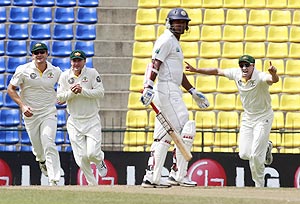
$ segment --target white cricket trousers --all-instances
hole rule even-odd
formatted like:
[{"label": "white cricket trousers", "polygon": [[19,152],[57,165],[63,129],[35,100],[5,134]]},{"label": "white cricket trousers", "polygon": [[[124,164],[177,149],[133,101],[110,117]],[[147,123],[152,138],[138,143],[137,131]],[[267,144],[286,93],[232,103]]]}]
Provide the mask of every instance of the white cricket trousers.
[{"label": "white cricket trousers", "polygon": [[245,160],[249,160],[249,164],[252,176],[252,179],[255,183],[255,187],[264,187],[264,179],[265,161],[268,144],[269,136],[271,129],[274,115],[272,110],[263,116],[261,117],[250,118],[245,112],[242,118],[240,131],[239,144],[239,155],[241,159]]}]

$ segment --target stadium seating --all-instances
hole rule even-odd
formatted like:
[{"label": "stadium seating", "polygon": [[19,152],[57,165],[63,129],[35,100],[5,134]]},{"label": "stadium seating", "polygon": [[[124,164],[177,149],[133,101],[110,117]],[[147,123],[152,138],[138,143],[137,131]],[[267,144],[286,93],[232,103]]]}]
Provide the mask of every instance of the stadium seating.
[{"label": "stadium seating", "polygon": [[155,25],[136,25],[135,27],[134,40],[139,41],[152,41],[156,39]]},{"label": "stadium seating", "polygon": [[296,0],[287,0],[287,8],[292,8],[293,9],[300,8],[299,2]]},{"label": "stadium seating", "polygon": [[189,17],[191,20],[189,23],[190,26],[202,24],[202,10],[199,8],[195,8],[191,9],[187,8],[185,9],[189,16]]},{"label": "stadium seating", "polygon": [[2,23],[6,22],[7,19],[6,14],[6,7],[2,7],[1,5],[0,10],[0,23]]},{"label": "stadium seating", "polygon": [[28,26],[25,24],[9,24],[8,29],[8,35],[7,37],[12,40],[26,40],[28,37]]},{"label": "stadium seating", "polygon": [[17,144],[19,141],[19,135],[17,129],[16,131],[12,131],[6,130],[8,131],[0,131],[0,143],[3,144],[9,145],[10,144]]},{"label": "stadium seating", "polygon": [[138,0],[138,8],[154,8],[159,7],[159,0]]},{"label": "stadium seating", "polygon": [[7,59],[6,72],[10,73],[14,73],[17,67],[20,65],[27,63],[27,59],[23,57],[8,57]]},{"label": "stadium seating", "polygon": [[300,25],[300,11],[299,10],[295,10],[293,13],[292,21],[292,25]]},{"label": "stadium seating", "polygon": [[146,57],[148,58],[152,56],[153,42],[136,42],[138,41],[134,42],[133,47],[133,57],[137,57],[146,58]]},{"label": "stadium seating", "polygon": [[202,6],[202,0],[181,0],[181,7],[186,8],[201,8]]},{"label": "stadium seating", "polygon": [[128,104],[127,108],[130,109],[142,110],[146,108],[145,107],[140,101],[141,93],[137,92],[130,92],[128,98]]},{"label": "stadium seating", "polygon": [[181,37],[181,41],[191,41],[189,42],[195,41],[199,41],[200,39],[200,28],[197,24],[196,26],[189,26],[189,32],[184,33]]},{"label": "stadium seating", "polygon": [[100,0],[78,0],[78,6],[81,7],[97,7],[99,3],[98,1]]},{"label": "stadium seating", "polygon": [[55,5],[55,0],[35,0],[34,3],[35,6],[42,7],[51,7]]},{"label": "stadium seating", "polygon": [[77,11],[77,17],[76,22],[78,23],[89,24],[93,24],[97,22],[98,21],[97,16],[97,8],[87,8],[79,7]]},{"label": "stadium seating", "polygon": [[52,41],[52,50],[51,55],[57,57],[69,57],[69,56],[72,51],[72,43],[69,41]]},{"label": "stadium seating", "polygon": [[4,59],[4,57],[0,57],[0,77],[2,72],[3,73],[4,73],[6,69],[5,57]]},{"label": "stadium seating", "polygon": [[300,96],[297,94],[282,94],[280,98],[280,105],[279,110],[284,111],[296,111],[300,110]]},{"label": "stadium seating", "polygon": [[201,31],[201,37],[200,37],[202,41],[217,41],[221,40],[222,36],[221,34],[222,32],[221,26],[217,25],[203,25]]},{"label": "stadium seating", "polygon": [[300,60],[293,59],[292,61],[292,59],[288,59],[286,62],[286,67],[285,72],[287,75],[291,75],[298,76],[300,75],[300,71],[298,67],[298,66],[300,62]]},{"label": "stadium seating", "polygon": [[26,144],[27,145],[31,144],[31,143],[30,139],[26,130],[22,130],[24,131],[21,131],[21,144]]},{"label": "stadium seating", "polygon": [[10,6],[11,5],[11,1],[9,0],[3,0],[1,1],[0,2],[0,6],[2,7],[6,6]]},{"label": "stadium seating", "polygon": [[204,58],[217,58],[221,56],[221,46],[220,42],[201,42],[200,47],[200,56]]},{"label": "stadium seating", "polygon": [[180,42],[180,43],[184,57],[187,58],[191,58],[200,56],[199,55],[199,49],[198,42]]},{"label": "stadium seating", "polygon": [[135,56],[132,60],[131,69],[131,74],[139,74],[143,75],[145,73],[146,67],[149,62],[151,62],[151,59],[149,58],[135,58]]},{"label": "stadium seating", "polygon": [[[3,107],[4,102],[3,101],[3,92],[1,91],[0,92],[0,107]],[[1,81],[2,79],[0,74],[0,82],[1,83],[3,83]],[[2,87],[1,88],[1,84],[0,83],[0,90],[1,90]]]},{"label": "stadium seating", "polygon": [[226,15],[225,24],[232,25],[243,25],[247,24],[247,13],[246,9],[228,9]]},{"label": "stadium seating", "polygon": [[0,126],[8,127],[12,127],[17,126],[20,124],[20,113],[19,109],[1,109],[0,112]]},{"label": "stadium seating", "polygon": [[195,116],[196,128],[205,129],[212,129],[216,127],[216,116],[214,111],[196,111]]},{"label": "stadium seating", "polygon": [[48,23],[52,22],[52,8],[50,7],[33,7],[32,12],[32,17],[31,21],[35,23]]},{"label": "stadium seating", "polygon": [[243,8],[244,6],[244,0],[224,0],[223,5],[224,8]]},{"label": "stadium seating", "polygon": [[143,129],[127,129],[127,130],[124,135],[124,139],[123,144],[126,145],[136,146],[141,145],[145,145],[146,143],[146,134],[145,129],[141,128]]},{"label": "stadium seating", "polygon": [[241,26],[225,25],[223,29],[223,33],[222,40],[225,41],[233,41],[233,42],[237,41],[239,42],[244,40],[244,30],[243,26]]},{"label": "stadium seating", "polygon": [[276,130],[281,129],[285,127],[284,124],[285,126],[284,116],[283,112],[279,111],[275,111],[274,113],[274,117],[272,125],[272,130]]},{"label": "stadium seating", "polygon": [[87,58],[88,57],[93,57],[95,54],[94,45],[94,41],[75,41],[74,49],[75,49],[83,50],[85,53]]},{"label": "stadium seating", "polygon": [[202,92],[206,93],[215,92],[216,90],[216,77],[212,75],[208,76],[203,75],[199,75],[196,77],[196,81],[195,85],[196,89]]},{"label": "stadium seating", "polygon": [[224,59],[224,58],[220,60],[220,67],[221,69],[234,68],[238,67],[238,60],[236,59]]},{"label": "stadium seating", "polygon": [[281,8],[286,8],[287,4],[287,0],[266,0],[266,8],[278,8],[276,9]]},{"label": "stadium seating", "polygon": [[235,108],[236,97],[235,94],[231,93],[217,93],[215,99],[215,109],[220,110],[225,110],[229,111],[230,110],[234,110]]},{"label": "stadium seating", "polygon": [[0,24],[0,40],[4,40],[6,37],[6,25],[4,24]]},{"label": "stadium seating", "polygon": [[225,58],[238,58],[243,55],[244,51],[244,47],[242,42],[224,42],[223,44],[222,53],[222,57]]},{"label": "stadium seating", "polygon": [[283,78],[279,77],[279,81],[277,83],[273,83],[269,88],[269,92],[272,94],[277,93],[281,93],[282,91],[282,79]]},{"label": "stadium seating", "polygon": [[264,72],[268,72],[268,68],[270,67],[270,61],[273,63],[271,64],[275,66],[277,70],[277,74],[280,75],[281,75],[285,74],[285,70],[284,61],[281,59],[273,59],[271,60],[264,60],[264,64],[263,69]]},{"label": "stadium seating", "polygon": [[[257,9],[251,9],[249,13],[248,22],[248,24],[253,25],[268,25],[270,22],[269,10]],[[257,1],[264,2],[260,0],[259,0]],[[253,0],[248,0],[251,1]]]},{"label": "stadium seating", "polygon": [[10,96],[9,97],[8,93],[4,93],[3,97],[4,101],[4,104],[3,105],[8,108],[19,108],[18,104],[16,102],[12,100]]},{"label": "stadium seating", "polygon": [[155,8],[138,8],[136,14],[136,23],[139,24],[156,24],[157,22],[157,12]]},{"label": "stadium seating", "polygon": [[3,56],[5,54],[4,45],[4,41],[0,41],[0,56]]},{"label": "stadium seating", "polygon": [[63,7],[72,7],[76,6],[76,0],[56,0],[56,6]]},{"label": "stadium seating", "polygon": [[300,27],[296,26],[292,26],[290,29],[289,36],[289,41],[291,42],[295,42],[299,43],[300,41]]},{"label": "stadium seating", "polygon": [[172,8],[161,8],[159,9],[158,18],[158,24],[163,24],[163,26],[166,22],[166,18],[168,14],[171,9]]},{"label": "stadium seating", "polygon": [[291,14],[289,10],[272,10],[271,14],[270,25],[290,25],[292,21],[291,16]]},{"label": "stadium seating", "polygon": [[223,5],[223,0],[213,0],[215,1],[209,0],[203,0],[202,5],[202,7],[207,8],[221,8]]},{"label": "stadium seating", "polygon": [[143,91],[143,86],[144,76],[142,75],[131,75],[130,80],[130,82],[129,91],[140,92],[142,89]]},{"label": "stadium seating", "polygon": [[16,40],[8,40],[6,46],[6,50],[5,54],[9,56],[14,56],[19,57],[28,55],[27,54],[27,46],[26,41],[22,40],[14,41]]},{"label": "stadium seating", "polygon": [[266,50],[264,42],[246,42],[245,45],[244,50],[244,54],[247,54],[252,56],[256,58],[264,58],[266,54]]},{"label": "stadium seating", "polygon": [[54,24],[52,38],[55,40],[72,40],[74,36],[73,33],[73,25],[71,24]]},{"label": "stadium seating", "polygon": [[277,43],[269,42],[268,44],[266,57],[269,58],[284,58],[288,57],[288,47],[287,43]]},{"label": "stadium seating", "polygon": [[235,129],[239,127],[239,116],[237,112],[235,111],[219,111],[217,114],[217,128],[222,129]]},{"label": "stadium seating", "polygon": [[204,13],[203,24],[214,25],[220,25],[225,23],[225,16],[224,11],[221,7],[220,9],[206,9]]},{"label": "stadium seating", "polygon": [[29,7],[11,7],[10,10],[9,18],[9,22],[16,23],[28,23],[30,19],[29,16]]},{"label": "stadium seating", "polygon": [[288,27],[284,26],[270,26],[268,29],[268,33],[267,40],[270,42],[284,42],[288,41]]},{"label": "stadium seating", "polygon": [[217,92],[228,93],[235,93],[239,90],[237,88],[234,80],[229,80],[228,78],[224,77],[218,77],[217,89],[216,90]]},{"label": "stadium seating", "polygon": [[51,28],[50,24],[32,24],[31,29],[30,39],[35,40],[50,40],[51,38]]},{"label": "stadium seating", "polygon": [[237,146],[237,133],[233,132],[216,132],[215,134],[214,147],[232,147],[232,148]]},{"label": "stadium seating", "polygon": [[96,38],[96,27],[95,25],[91,25],[77,24],[75,30],[75,39],[78,40],[95,40]]},{"label": "stadium seating", "polygon": [[297,87],[300,87],[300,77],[287,77],[287,76],[284,78],[282,91],[285,93],[295,94],[299,92]]},{"label": "stadium seating", "polygon": [[290,43],[289,48],[289,53],[288,57],[290,58],[294,58],[299,59],[300,55],[299,53],[300,45],[299,43]]},{"label": "stadium seating", "polygon": [[255,26],[249,25],[246,27],[245,36],[245,40],[249,42],[250,41],[255,41],[262,42],[266,40],[266,30],[265,26]]},{"label": "stadium seating", "polygon": [[58,57],[54,57],[51,59],[51,63],[55,66],[58,66],[62,71],[66,71],[65,70],[70,68],[71,67],[70,58],[62,58]]},{"label": "stadium seating", "polygon": [[146,128],[144,127],[148,126],[148,114],[146,110],[130,110],[127,112],[126,119],[126,127],[131,128]]},{"label": "stadium seating", "polygon": [[12,5],[15,6],[25,6],[23,7],[32,6],[33,5],[33,1],[31,0],[12,0]]},{"label": "stadium seating", "polygon": [[165,8],[163,7],[171,8],[180,7],[181,1],[182,0],[160,0],[160,7]]},{"label": "stadium seating", "polygon": [[62,127],[66,125],[67,118],[65,109],[58,109],[57,112],[57,125],[58,127]]},{"label": "stadium seating", "polygon": [[73,23],[75,22],[75,18],[74,9],[73,7],[68,8],[62,7],[56,7],[54,11],[54,22],[57,23]]}]

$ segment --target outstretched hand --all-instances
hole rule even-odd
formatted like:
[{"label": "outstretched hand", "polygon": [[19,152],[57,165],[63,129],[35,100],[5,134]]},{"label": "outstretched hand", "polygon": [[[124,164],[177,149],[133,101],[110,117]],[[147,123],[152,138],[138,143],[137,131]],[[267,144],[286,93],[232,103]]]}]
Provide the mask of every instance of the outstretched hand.
[{"label": "outstretched hand", "polygon": [[269,66],[268,70],[271,75],[275,75],[277,72],[277,71],[276,67],[273,66],[271,60],[270,63],[270,68]]},{"label": "outstretched hand", "polygon": [[196,72],[196,68],[195,68],[187,62],[185,60],[186,65],[185,70],[188,71],[192,72]]}]

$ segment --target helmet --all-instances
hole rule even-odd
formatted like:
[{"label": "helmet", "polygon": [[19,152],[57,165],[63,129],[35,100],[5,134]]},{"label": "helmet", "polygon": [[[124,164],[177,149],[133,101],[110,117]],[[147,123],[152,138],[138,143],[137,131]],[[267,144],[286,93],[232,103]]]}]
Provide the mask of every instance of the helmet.
[{"label": "helmet", "polygon": [[189,18],[187,13],[184,9],[180,8],[175,8],[171,10],[168,14],[166,20],[166,28],[171,30],[173,32],[175,31],[172,29],[172,25],[171,25],[173,20],[186,20],[187,24],[186,30],[190,29],[188,28],[188,24],[191,19]]}]

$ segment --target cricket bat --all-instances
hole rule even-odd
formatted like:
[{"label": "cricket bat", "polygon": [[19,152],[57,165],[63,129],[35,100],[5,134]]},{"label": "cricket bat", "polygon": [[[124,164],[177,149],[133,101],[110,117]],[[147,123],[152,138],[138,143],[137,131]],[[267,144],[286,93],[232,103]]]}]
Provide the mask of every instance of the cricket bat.
[{"label": "cricket bat", "polygon": [[171,137],[179,150],[182,154],[186,161],[190,161],[192,159],[192,155],[191,152],[186,149],[186,147],[183,142],[182,139],[177,132],[176,132],[174,127],[173,126],[164,114],[160,111],[158,109],[153,102],[151,102],[151,106],[155,112],[156,113],[156,117],[160,122],[163,126],[164,128]]}]

